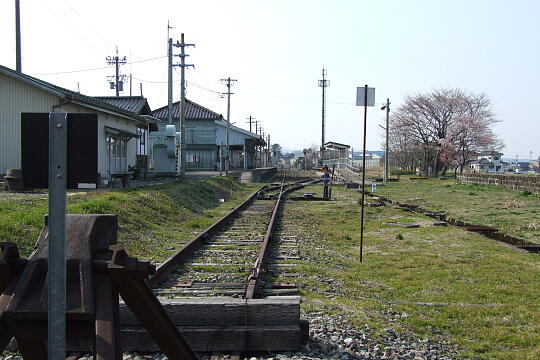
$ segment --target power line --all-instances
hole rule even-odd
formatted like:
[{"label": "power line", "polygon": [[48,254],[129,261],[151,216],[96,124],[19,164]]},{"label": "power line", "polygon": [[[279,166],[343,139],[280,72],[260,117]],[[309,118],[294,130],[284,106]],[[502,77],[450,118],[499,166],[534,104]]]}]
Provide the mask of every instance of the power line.
[{"label": "power line", "polygon": [[[57,72],[45,73],[41,73],[31,74],[35,76],[56,75],[62,74],[77,73],[91,71],[99,70],[108,69],[114,66],[115,65],[112,65],[103,67],[76,70]],[[135,61],[130,62],[130,64],[134,64],[139,63],[156,60],[159,59],[166,58],[166,56],[162,56],[158,57],[146,59]]]},{"label": "power line", "polygon": [[213,90],[202,86],[190,81],[187,81],[187,83],[200,89],[203,90],[217,94],[220,94],[221,96],[221,92],[219,91]]}]

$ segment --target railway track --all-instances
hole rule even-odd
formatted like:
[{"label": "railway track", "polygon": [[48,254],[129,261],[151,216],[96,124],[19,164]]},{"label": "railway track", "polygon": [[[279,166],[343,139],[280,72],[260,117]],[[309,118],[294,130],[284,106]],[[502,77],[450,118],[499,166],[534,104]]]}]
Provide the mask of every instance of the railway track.
[{"label": "railway track", "polygon": [[[263,282],[273,233],[279,222],[279,213],[287,193],[304,187],[305,180],[284,184],[265,185],[242,204],[210,228],[205,230],[159,267],[156,274],[150,281],[155,290],[156,295],[170,298],[196,296],[229,296],[247,298],[256,298]],[[273,260],[294,260],[294,255],[271,253]],[[270,294],[267,284],[265,294]],[[271,262],[270,266],[278,266]]]},{"label": "railway track", "polygon": [[256,261],[275,207],[278,200],[262,200],[254,199],[249,205],[221,228],[213,235],[205,238],[199,249],[193,251],[186,261],[180,264],[176,269],[155,292],[158,296],[176,297],[197,296],[225,296],[244,297],[247,285],[247,280]]},{"label": "railway track", "polygon": [[[300,320],[300,302],[295,277],[295,262],[299,257],[295,234],[289,233],[290,219],[285,226],[280,224],[280,216],[287,193],[297,190],[310,183],[303,180],[292,183],[266,184],[230,213],[194,238],[169,259],[158,267],[150,282],[154,292],[178,329],[194,351],[213,352],[230,352],[278,350],[297,350],[307,338],[308,327],[306,322]],[[156,351],[157,347],[140,326],[127,307],[120,305],[120,316],[122,327],[123,348],[129,351]]]}]

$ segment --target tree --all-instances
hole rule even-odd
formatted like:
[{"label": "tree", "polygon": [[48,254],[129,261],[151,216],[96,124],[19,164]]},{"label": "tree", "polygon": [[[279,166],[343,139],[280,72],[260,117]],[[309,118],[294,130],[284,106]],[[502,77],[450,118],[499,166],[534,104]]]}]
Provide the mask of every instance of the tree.
[{"label": "tree", "polygon": [[440,140],[441,148],[441,158],[446,165],[455,164],[455,171],[459,168],[462,173],[467,162],[473,154],[484,151],[494,150],[498,151],[504,147],[502,142],[493,132],[491,128],[493,122],[485,118],[476,118],[468,116],[461,117],[449,127],[447,137]]},{"label": "tree", "polygon": [[492,144],[500,144],[491,130],[491,126],[498,121],[492,112],[490,106],[490,101],[485,94],[468,93],[460,89],[436,89],[429,93],[407,96],[404,103],[392,116],[390,127],[393,138],[390,142],[402,144],[405,139],[408,151],[422,154],[424,169],[424,173],[428,176],[430,167],[432,175],[446,169],[454,161],[458,151],[462,153],[463,147],[457,146],[459,134],[472,133],[463,130],[467,128],[476,128],[475,133],[480,134],[482,129],[483,136],[476,136],[469,139],[467,148],[488,147],[485,136],[492,137]]},{"label": "tree", "polygon": [[282,156],[282,149],[280,145],[276,143],[271,145],[272,156],[274,156],[277,158],[281,158]]}]

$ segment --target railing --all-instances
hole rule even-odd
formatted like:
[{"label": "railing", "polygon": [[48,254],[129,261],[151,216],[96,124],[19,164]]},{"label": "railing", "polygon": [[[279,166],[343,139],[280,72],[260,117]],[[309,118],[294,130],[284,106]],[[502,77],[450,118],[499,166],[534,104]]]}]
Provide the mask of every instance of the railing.
[{"label": "railing", "polygon": [[[362,160],[354,160],[343,158],[339,159],[331,159],[323,160],[323,165],[327,166],[331,168],[335,166],[336,169],[348,169],[355,172],[360,172],[362,167]],[[380,159],[366,159],[365,161],[366,169],[378,168],[380,165]]]}]

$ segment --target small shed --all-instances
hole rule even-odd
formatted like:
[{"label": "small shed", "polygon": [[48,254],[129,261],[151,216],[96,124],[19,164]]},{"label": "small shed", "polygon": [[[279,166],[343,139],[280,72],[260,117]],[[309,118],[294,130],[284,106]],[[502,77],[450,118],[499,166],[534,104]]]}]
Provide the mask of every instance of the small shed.
[{"label": "small shed", "polygon": [[350,146],[348,145],[335,142],[328,142],[324,144],[322,160],[333,159],[347,159]]}]

